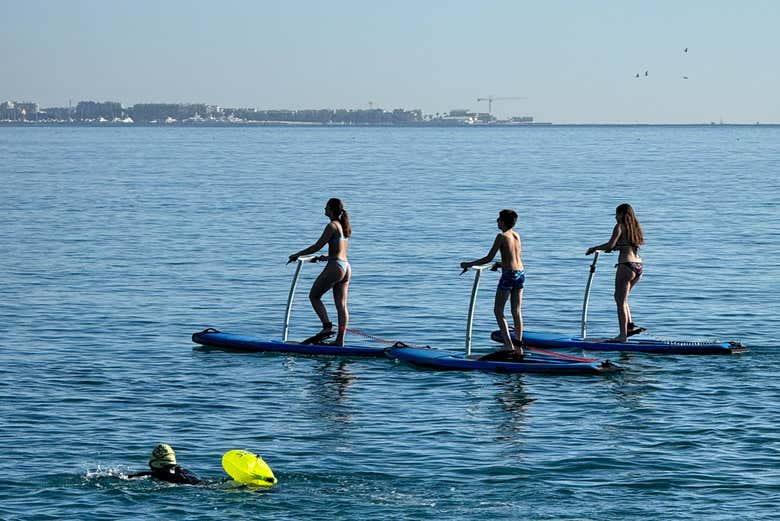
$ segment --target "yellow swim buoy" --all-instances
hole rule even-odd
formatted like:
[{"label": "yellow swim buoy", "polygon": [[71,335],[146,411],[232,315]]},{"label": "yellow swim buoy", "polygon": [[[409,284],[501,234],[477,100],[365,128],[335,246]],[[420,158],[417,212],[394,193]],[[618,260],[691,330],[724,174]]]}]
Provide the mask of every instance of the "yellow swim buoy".
[{"label": "yellow swim buoy", "polygon": [[277,483],[277,479],[274,475],[272,470],[261,457],[251,452],[242,450],[230,450],[223,455],[222,460],[222,465],[227,474],[236,481],[244,484],[263,487],[270,487]]}]

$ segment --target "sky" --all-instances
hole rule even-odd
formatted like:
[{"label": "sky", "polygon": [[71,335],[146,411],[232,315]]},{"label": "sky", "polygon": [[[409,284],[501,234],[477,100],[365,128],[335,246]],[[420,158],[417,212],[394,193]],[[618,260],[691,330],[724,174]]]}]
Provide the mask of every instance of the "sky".
[{"label": "sky", "polygon": [[33,101],[44,107],[63,106],[83,100],[118,101],[127,107],[139,103],[199,103],[263,109],[376,108],[420,109],[428,115],[458,109],[488,112],[487,96],[525,99],[496,99],[491,106],[496,117],[531,115],[538,121],[558,123],[780,123],[780,37],[780,2],[773,0],[642,0],[471,0],[321,0],[186,0],[0,0],[0,100]]}]

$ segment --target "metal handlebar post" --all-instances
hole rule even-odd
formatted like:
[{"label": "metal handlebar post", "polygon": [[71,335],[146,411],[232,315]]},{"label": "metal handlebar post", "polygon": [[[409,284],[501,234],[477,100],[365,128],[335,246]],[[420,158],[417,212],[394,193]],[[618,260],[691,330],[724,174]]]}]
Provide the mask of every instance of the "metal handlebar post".
[{"label": "metal handlebar post", "polygon": [[313,255],[299,257],[297,260],[297,266],[292,281],[287,303],[283,328],[282,341],[286,342],[288,338],[290,315],[291,317],[291,311],[298,280],[302,267],[305,262],[314,262],[317,256]]},{"label": "metal handlebar post", "polygon": [[589,297],[592,283],[596,270],[596,266],[600,252],[595,250],[593,261],[590,266],[588,279],[586,285],[584,298],[583,302],[581,322],[581,338],[585,340],[587,332],[587,317],[589,301]]},{"label": "metal handlebar post", "polygon": [[471,353],[472,333],[473,318],[477,293],[482,270],[492,267],[492,263],[482,265],[472,266],[476,273],[472,289],[467,322],[465,343],[466,353],[466,357],[469,357]]}]

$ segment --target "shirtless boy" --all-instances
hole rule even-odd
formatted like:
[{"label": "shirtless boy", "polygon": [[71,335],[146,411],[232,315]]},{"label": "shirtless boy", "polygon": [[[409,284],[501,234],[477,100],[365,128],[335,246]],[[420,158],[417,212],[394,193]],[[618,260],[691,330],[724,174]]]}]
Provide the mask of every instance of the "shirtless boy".
[{"label": "shirtless boy", "polygon": [[[496,290],[494,312],[499,328],[503,335],[504,346],[500,354],[505,355],[511,352],[521,356],[524,354],[522,340],[523,327],[522,308],[523,289],[525,280],[525,273],[522,258],[522,248],[520,236],[513,230],[519,215],[513,210],[505,209],[500,211],[497,221],[498,228],[502,231],[496,237],[490,250],[485,257],[469,262],[463,262],[459,265],[464,269],[491,262],[496,254],[500,251],[502,274]],[[511,311],[513,319],[516,342],[512,342],[507,321],[504,315],[504,310],[506,303],[511,297]]]}]

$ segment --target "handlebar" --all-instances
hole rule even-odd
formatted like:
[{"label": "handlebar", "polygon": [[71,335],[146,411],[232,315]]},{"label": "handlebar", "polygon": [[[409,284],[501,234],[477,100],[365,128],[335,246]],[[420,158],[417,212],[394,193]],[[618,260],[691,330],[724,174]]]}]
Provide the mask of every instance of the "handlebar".
[{"label": "handlebar", "polygon": [[286,264],[289,264],[293,262],[302,262],[300,263],[309,262],[313,263],[325,261],[329,260],[329,257],[325,255],[308,255],[304,256],[301,256],[293,260],[293,259],[288,260]]},{"label": "handlebar", "polygon": [[479,265],[472,266],[469,268],[463,268],[460,274],[461,275],[465,273],[470,269],[473,269],[479,271],[489,269],[492,271],[497,271],[501,267],[501,263],[497,262],[489,263]]}]

